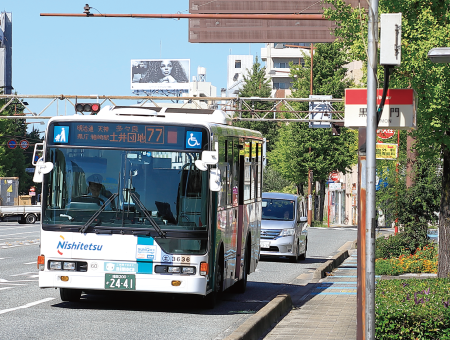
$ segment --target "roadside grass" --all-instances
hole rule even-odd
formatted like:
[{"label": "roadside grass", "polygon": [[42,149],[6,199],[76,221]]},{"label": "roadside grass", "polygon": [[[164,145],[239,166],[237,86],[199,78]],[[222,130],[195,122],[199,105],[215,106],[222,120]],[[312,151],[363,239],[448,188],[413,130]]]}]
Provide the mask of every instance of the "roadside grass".
[{"label": "roadside grass", "polygon": [[381,280],[377,282],[375,293],[375,316],[376,320],[375,329],[375,339],[420,339],[424,340],[433,339],[450,339],[450,279],[434,279],[403,279]]}]

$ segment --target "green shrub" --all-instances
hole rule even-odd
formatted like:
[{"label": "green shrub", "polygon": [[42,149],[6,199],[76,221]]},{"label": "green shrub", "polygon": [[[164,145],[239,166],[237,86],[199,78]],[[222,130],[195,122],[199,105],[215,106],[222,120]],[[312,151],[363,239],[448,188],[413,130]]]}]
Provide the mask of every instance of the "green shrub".
[{"label": "green shrub", "polygon": [[406,273],[437,273],[438,257],[437,244],[430,244],[422,248],[418,248],[413,255],[401,255],[397,258],[386,258],[388,259],[380,258],[375,260],[375,271],[376,275],[387,275],[394,276]]},{"label": "green shrub", "polygon": [[376,283],[375,298],[375,314],[376,318],[375,331],[375,335],[376,339],[420,339],[424,340],[433,339],[450,339],[450,279],[428,279],[424,280],[416,279],[409,279],[407,280],[382,280]]},{"label": "green shrub", "polygon": [[376,240],[375,258],[382,258],[386,259],[391,258],[396,258],[402,255],[411,254],[411,252],[408,248],[408,245],[405,238],[403,233],[399,233],[396,235],[391,235],[387,238],[381,237]]}]

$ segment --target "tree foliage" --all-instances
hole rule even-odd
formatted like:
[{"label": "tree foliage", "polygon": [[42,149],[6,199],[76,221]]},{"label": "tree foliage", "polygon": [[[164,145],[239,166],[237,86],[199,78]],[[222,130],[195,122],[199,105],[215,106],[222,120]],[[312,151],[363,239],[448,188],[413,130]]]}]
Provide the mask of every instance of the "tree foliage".
[{"label": "tree foliage", "polygon": [[[33,148],[35,142],[40,140],[39,135],[35,133],[27,134],[26,124],[24,119],[0,119],[0,177],[19,177],[19,193],[28,193],[29,186],[33,185],[32,176],[24,171],[26,167],[31,167],[31,160],[32,154],[28,154]],[[13,102],[0,113],[0,116],[10,116],[23,113],[23,105],[19,102],[15,103]],[[14,149],[10,149],[7,144],[10,139],[15,139],[18,144],[20,140],[26,139],[29,142],[30,146],[27,150],[23,150],[18,146]],[[0,107],[2,107],[6,104],[6,100],[0,100]]]},{"label": "tree foliage", "polygon": [[[418,100],[417,121],[417,129],[413,134],[416,138],[416,148],[421,159],[443,159],[442,186],[440,209],[440,233],[439,268],[438,273],[439,277],[447,277],[450,273],[450,99],[448,95],[450,88],[450,66],[445,64],[433,64],[427,57],[428,51],[433,48],[450,46],[450,13],[448,9],[450,5],[450,0],[431,0],[427,1],[409,0],[380,0],[379,5],[379,13],[402,13],[402,55],[401,65],[395,68],[390,81],[390,88],[413,88],[417,93]],[[335,32],[343,47],[352,53],[355,59],[366,60],[367,33],[367,16],[363,11],[349,7],[341,0],[325,0],[335,7],[325,11],[325,15],[339,23]]]},{"label": "tree foliage", "polygon": [[[247,70],[247,75],[244,75],[244,83],[242,88],[239,92],[239,97],[255,97],[266,98],[270,97],[271,93],[270,79],[266,78],[265,67],[262,67],[257,56],[251,70]],[[268,151],[272,150],[273,146],[278,134],[278,126],[276,122],[258,121],[236,121],[233,125],[254,130],[260,131],[266,139],[267,141],[266,147]],[[256,112],[259,110],[270,110],[273,106],[272,102],[254,101],[247,101],[247,104]],[[244,111],[240,113],[243,118],[254,118],[252,111]],[[264,115],[266,112],[259,112],[258,115]],[[238,111],[236,115],[240,115]]]},{"label": "tree foliage", "polygon": [[[274,149],[268,156],[269,160],[284,177],[295,183],[299,187],[308,180],[308,169],[313,171],[314,180],[321,182],[322,189],[320,214],[319,218],[323,219],[323,205],[325,182],[332,171],[348,172],[357,161],[356,144],[356,132],[342,127],[340,136],[333,136],[331,128],[309,128],[308,123],[290,123],[283,125],[279,132],[279,136]],[[335,98],[343,98],[345,89],[352,84],[351,80],[345,78],[346,72],[345,66],[348,62],[346,55],[340,48],[338,44],[318,44],[314,53],[313,74],[313,93],[317,95],[331,95]],[[299,98],[308,98],[310,89],[310,56],[304,55],[305,67],[298,65],[291,65],[291,76],[294,81],[292,87],[292,97]],[[300,111],[308,111],[308,102],[291,103],[294,108]],[[342,105],[333,104],[336,110],[343,109]]]},{"label": "tree foliage", "polygon": [[286,193],[297,194],[296,186],[291,182],[287,180],[276,170],[271,166],[265,166],[263,174],[264,178],[263,185],[263,192],[281,192]]}]

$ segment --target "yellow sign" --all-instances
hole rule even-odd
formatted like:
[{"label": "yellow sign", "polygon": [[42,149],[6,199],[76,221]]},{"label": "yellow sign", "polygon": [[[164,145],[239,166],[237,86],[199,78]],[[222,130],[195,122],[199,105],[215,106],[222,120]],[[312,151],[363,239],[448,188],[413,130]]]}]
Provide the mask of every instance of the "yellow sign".
[{"label": "yellow sign", "polygon": [[7,192],[13,193],[11,192],[13,192],[12,185],[11,185],[7,188]]},{"label": "yellow sign", "polygon": [[385,159],[392,160],[397,158],[398,156],[398,146],[397,144],[377,143],[376,146],[376,159]]}]

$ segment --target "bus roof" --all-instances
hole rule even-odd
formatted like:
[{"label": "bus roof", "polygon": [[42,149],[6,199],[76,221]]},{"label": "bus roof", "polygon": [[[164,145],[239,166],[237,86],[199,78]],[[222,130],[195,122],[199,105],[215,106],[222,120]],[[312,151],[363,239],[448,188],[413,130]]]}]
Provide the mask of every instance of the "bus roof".
[{"label": "bus roof", "polygon": [[250,136],[262,139],[261,133],[257,131],[231,126],[232,119],[229,114],[221,110],[184,108],[176,107],[129,106],[104,106],[97,115],[88,115],[78,114],[67,116],[58,116],[50,119],[50,123],[56,121],[80,121],[103,122],[106,120],[111,123],[118,122],[123,123],[125,119],[127,123],[165,123],[188,124],[195,124],[204,126],[210,129],[213,133],[221,135],[238,136]]},{"label": "bus roof", "polygon": [[199,123],[203,125],[202,123],[229,125],[231,124],[231,118],[229,114],[221,110],[181,108],[173,107],[129,106],[104,106],[97,115],[83,115],[77,114],[69,116],[59,116],[51,119],[51,121],[56,120],[88,120],[97,121],[108,119],[108,121],[123,121],[125,117],[127,121],[139,123],[152,122],[156,121],[170,123]]}]

